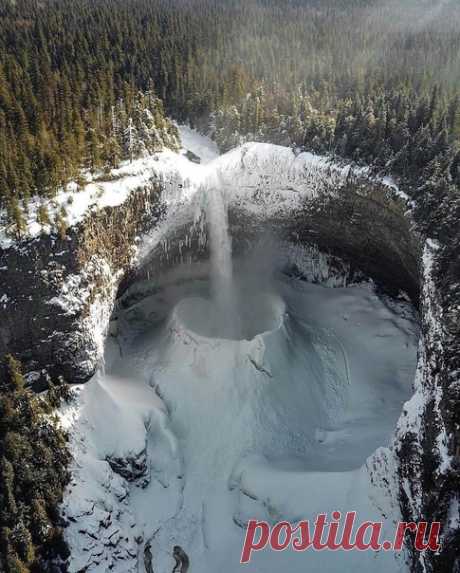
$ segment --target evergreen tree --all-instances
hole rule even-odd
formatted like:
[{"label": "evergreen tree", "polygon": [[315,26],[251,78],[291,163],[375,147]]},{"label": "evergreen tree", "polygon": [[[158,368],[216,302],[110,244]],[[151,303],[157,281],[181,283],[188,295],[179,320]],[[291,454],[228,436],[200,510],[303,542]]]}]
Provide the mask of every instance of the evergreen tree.
[{"label": "evergreen tree", "polygon": [[11,231],[13,235],[16,239],[20,239],[24,237],[26,233],[27,229],[27,225],[25,217],[22,209],[17,198],[14,196],[12,196],[9,201],[7,208],[9,216],[11,223]]},{"label": "evergreen tree", "polygon": [[42,203],[41,203],[38,208],[37,215],[37,220],[39,224],[40,224],[42,228],[47,226],[51,224],[49,213],[46,204]]},{"label": "evergreen tree", "polygon": [[63,490],[69,479],[67,467],[70,460],[63,432],[50,418],[50,409],[46,401],[34,396],[26,387],[19,362],[10,354],[2,367],[4,374],[0,379],[0,570],[9,573],[20,571],[47,571],[46,559],[61,553],[64,558],[57,506],[62,498]]}]

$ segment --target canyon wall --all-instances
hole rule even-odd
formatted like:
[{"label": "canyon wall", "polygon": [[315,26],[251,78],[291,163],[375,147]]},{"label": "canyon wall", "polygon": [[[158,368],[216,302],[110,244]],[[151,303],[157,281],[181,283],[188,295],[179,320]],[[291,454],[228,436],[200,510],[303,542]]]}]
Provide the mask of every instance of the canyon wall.
[{"label": "canyon wall", "polygon": [[[446,260],[434,241],[422,241],[412,220],[406,200],[390,186],[364,177],[346,177],[340,182],[328,183],[322,192],[307,196],[291,210],[270,212],[266,217],[248,206],[260,205],[259,199],[264,192],[263,184],[245,200],[230,201],[230,225],[236,252],[269,235],[291,246],[309,246],[328,260],[328,265],[346,283],[362,277],[373,278],[378,288],[395,295],[404,292],[420,310],[422,329],[415,394],[403,411],[391,451],[397,457],[402,515],[408,520],[438,519],[445,523],[444,550],[438,555],[412,553],[412,571],[450,572],[459,570],[459,446],[459,329],[460,294],[450,287],[459,275],[458,261]],[[92,376],[102,359],[107,325],[116,299],[139,281],[156,281],[164,270],[188,259],[207,258],[207,243],[193,213],[152,242],[151,234],[164,219],[168,208],[162,198],[162,183],[157,181],[133,191],[121,205],[89,213],[81,222],[69,229],[65,238],[47,234],[0,250],[0,358],[11,352],[22,361],[29,380],[37,389],[45,387],[48,378],[62,377],[70,383],[83,383]],[[303,271],[291,261],[285,271],[302,276]],[[150,244],[148,253],[139,258],[139,251]]]}]

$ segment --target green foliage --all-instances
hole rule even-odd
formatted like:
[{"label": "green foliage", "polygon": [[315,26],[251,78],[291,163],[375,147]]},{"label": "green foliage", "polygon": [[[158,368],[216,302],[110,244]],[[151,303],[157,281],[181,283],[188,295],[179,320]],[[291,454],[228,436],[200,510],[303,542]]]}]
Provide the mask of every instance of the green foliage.
[{"label": "green foliage", "polygon": [[[118,167],[120,161],[167,146],[177,148],[177,139],[150,82],[138,82],[132,77],[127,59],[123,71],[106,57],[113,30],[122,15],[117,13],[100,44],[96,34],[99,18],[85,1],[73,5],[70,1],[64,10],[52,1],[19,0],[0,4],[0,207],[7,210],[10,235],[20,239],[25,236],[27,204],[31,196],[53,197],[61,186],[72,180],[79,182],[82,170],[86,169],[94,173]],[[136,129],[136,139],[130,141],[129,150],[124,144],[126,131],[130,121]],[[38,215],[41,227],[49,225],[50,218],[43,204]],[[67,28],[69,32],[67,37],[61,31]],[[106,4],[109,15],[113,9]],[[58,233],[63,234],[62,223]]]},{"label": "green foliage", "polygon": [[45,227],[49,225],[50,225],[51,222],[48,210],[46,205],[44,204],[40,204],[38,208],[37,216],[37,220],[41,227]]},{"label": "green foliage", "polygon": [[67,235],[67,230],[68,226],[67,225],[66,218],[67,212],[66,214],[65,208],[62,208],[56,213],[55,218],[54,225],[56,229],[61,240],[65,240]]},{"label": "green foliage", "polygon": [[[163,145],[177,147],[177,134],[173,125],[165,119],[162,98],[167,113],[205,129],[211,128],[223,149],[250,138],[295,145],[320,152],[333,153],[408,177],[419,176],[425,169],[430,176],[438,163],[453,184],[459,185],[460,112],[459,95],[460,5],[456,2],[441,2],[431,11],[424,0],[380,4],[370,0],[285,0],[281,11],[279,0],[159,0],[60,0],[18,0],[0,5],[0,204],[7,208],[12,236],[24,237],[28,198],[35,194],[51,198],[62,183],[80,179],[82,169],[107,173],[121,161],[158,150]],[[54,222],[65,236],[64,218],[59,213]],[[48,225],[46,212],[41,208],[40,225]],[[425,14],[421,28],[419,14]]]},{"label": "green foliage", "polygon": [[[81,186],[83,170],[107,173],[122,161],[178,144],[178,133],[165,113],[212,133],[223,150],[250,139],[291,145],[373,166],[378,172],[398,175],[415,201],[415,215],[423,232],[442,241],[449,261],[457,261],[460,250],[460,65],[460,5],[459,1],[289,0],[18,0],[0,3],[0,207],[8,212],[8,233],[19,239],[25,235],[29,200],[33,195],[52,199],[59,187],[74,179]],[[25,387],[18,362],[9,356],[5,377],[0,383],[0,571],[13,572],[46,571],[45,559],[59,551],[62,543],[57,507],[68,479],[65,437],[48,415],[67,391],[63,385],[51,386],[47,402],[33,397]],[[38,222],[44,227],[52,223],[64,241],[67,231],[65,209],[50,215],[43,202],[38,211]]]},{"label": "green foliage", "polygon": [[137,154],[157,150],[162,143],[176,146],[174,127],[166,121],[160,95],[169,113],[207,129],[210,116],[214,115],[218,138],[226,148],[244,137],[289,141],[319,151],[331,151],[363,161],[392,159],[398,172],[417,168],[416,162],[423,159],[423,149],[409,151],[407,147],[446,148],[460,137],[459,95],[460,70],[456,60],[460,45],[460,6],[455,2],[443,2],[424,19],[423,34],[417,21],[429,9],[423,0],[377,5],[371,0],[287,0],[280,11],[278,0],[233,1],[187,0],[105,0],[95,3],[90,0],[19,0],[0,6],[0,202],[8,206],[13,235],[20,237],[24,234],[24,215],[20,202],[37,193],[49,198],[61,184],[76,178],[83,167],[95,172],[116,167],[121,159],[133,159]]},{"label": "green foliage", "polygon": [[11,196],[7,204],[7,211],[9,218],[10,226],[9,230],[11,235],[17,239],[21,239],[25,235],[27,227],[26,220],[23,209],[20,204],[16,196]]},{"label": "green foliage", "polygon": [[68,391],[64,384],[52,385],[51,398],[47,401],[35,396],[25,387],[19,362],[13,356],[7,356],[5,374],[0,383],[0,570],[8,573],[19,572],[23,573],[46,572],[50,558],[66,556],[61,532],[58,505],[62,499],[63,490],[69,479],[68,466],[70,459],[66,444],[66,437],[51,416],[51,407],[59,404],[61,397],[68,397]]}]

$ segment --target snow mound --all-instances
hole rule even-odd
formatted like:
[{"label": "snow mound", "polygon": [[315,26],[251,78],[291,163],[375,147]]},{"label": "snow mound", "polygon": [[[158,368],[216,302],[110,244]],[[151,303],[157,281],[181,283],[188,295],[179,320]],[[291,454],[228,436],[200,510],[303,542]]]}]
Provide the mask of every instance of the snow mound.
[{"label": "snow mound", "polygon": [[223,324],[215,303],[208,299],[193,297],[183,299],[177,306],[172,315],[175,326],[178,330],[182,328],[206,338],[229,338],[250,340],[261,334],[275,330],[282,324],[285,307],[283,301],[277,297],[264,294],[256,298],[245,298],[239,304],[239,310],[241,318],[238,322],[236,331],[228,328],[227,321]]},{"label": "snow mound", "polygon": [[[65,532],[75,554],[70,569],[73,573],[85,564],[90,572],[143,570],[143,550],[151,546],[154,571],[173,571],[172,547],[179,544],[189,555],[193,568],[206,573],[219,569],[224,573],[238,571],[245,524],[251,517],[270,521],[310,519],[320,512],[357,511],[360,520],[385,520],[384,534],[391,538],[393,523],[399,516],[387,478],[389,462],[380,446],[388,444],[403,403],[408,398],[416,361],[417,329],[407,303],[396,306],[385,304],[367,286],[330,289],[290,279],[277,279],[268,290],[257,292],[266,322],[257,322],[257,309],[239,309],[253,328],[252,336],[237,339],[218,336],[206,324],[211,315],[206,296],[210,286],[197,279],[181,280],[174,288],[170,285],[117,316],[117,337],[109,339],[106,354],[106,374],[98,376],[82,389],[74,423],[75,485],[66,493],[66,515],[78,516]],[[260,552],[246,569],[274,573],[282,569],[300,573],[305,567],[335,573],[357,567],[382,573],[406,571],[393,553],[353,552],[339,555],[333,552],[304,554]],[[118,560],[116,550],[109,551],[99,511],[109,512],[111,524],[120,529],[122,559]],[[119,473],[120,465],[113,464],[114,458],[128,462],[143,460],[147,473],[137,480]],[[156,309],[167,304],[170,311],[159,318]]]}]

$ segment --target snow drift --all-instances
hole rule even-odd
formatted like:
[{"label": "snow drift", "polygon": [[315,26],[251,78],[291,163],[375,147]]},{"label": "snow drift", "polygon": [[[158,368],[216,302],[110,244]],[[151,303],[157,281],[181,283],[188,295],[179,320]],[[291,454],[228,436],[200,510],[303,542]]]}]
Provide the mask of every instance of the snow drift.
[{"label": "snow drift", "polygon": [[[238,570],[245,525],[251,517],[271,521],[313,519],[318,512],[357,511],[360,520],[385,520],[385,533],[392,538],[394,522],[400,518],[393,460],[384,446],[388,446],[404,402],[409,398],[416,365],[417,319],[410,303],[376,295],[371,283],[345,287],[324,288],[335,283],[324,259],[322,285],[287,276],[282,270],[286,257],[293,259],[305,278],[311,270],[309,250],[274,243],[271,248],[259,247],[234,261],[224,202],[258,213],[296,210],[305,191],[311,195],[348,175],[340,168],[331,168],[320,158],[297,156],[290,150],[257,143],[213,160],[205,147],[209,163],[189,167],[187,184],[171,203],[167,218],[143,245],[145,254],[161,241],[162,234],[171,224],[181,225],[189,218],[211,242],[211,261],[182,264],[131,286],[121,299],[111,319],[103,369],[80,391],[77,401],[63,416],[72,431],[75,460],[74,478],[62,510],[69,523],[66,535],[72,549],[70,570],[141,572],[152,560],[153,570],[168,573],[174,568],[173,547],[178,544],[188,555],[194,570],[233,573]],[[358,567],[384,572],[406,571],[405,558],[391,553],[353,552],[345,554],[327,553],[305,555],[260,553],[246,569],[271,573],[282,569],[301,572],[307,567],[333,573]],[[317,176],[316,169],[328,172],[330,179]],[[195,141],[188,131],[189,145]]]}]

